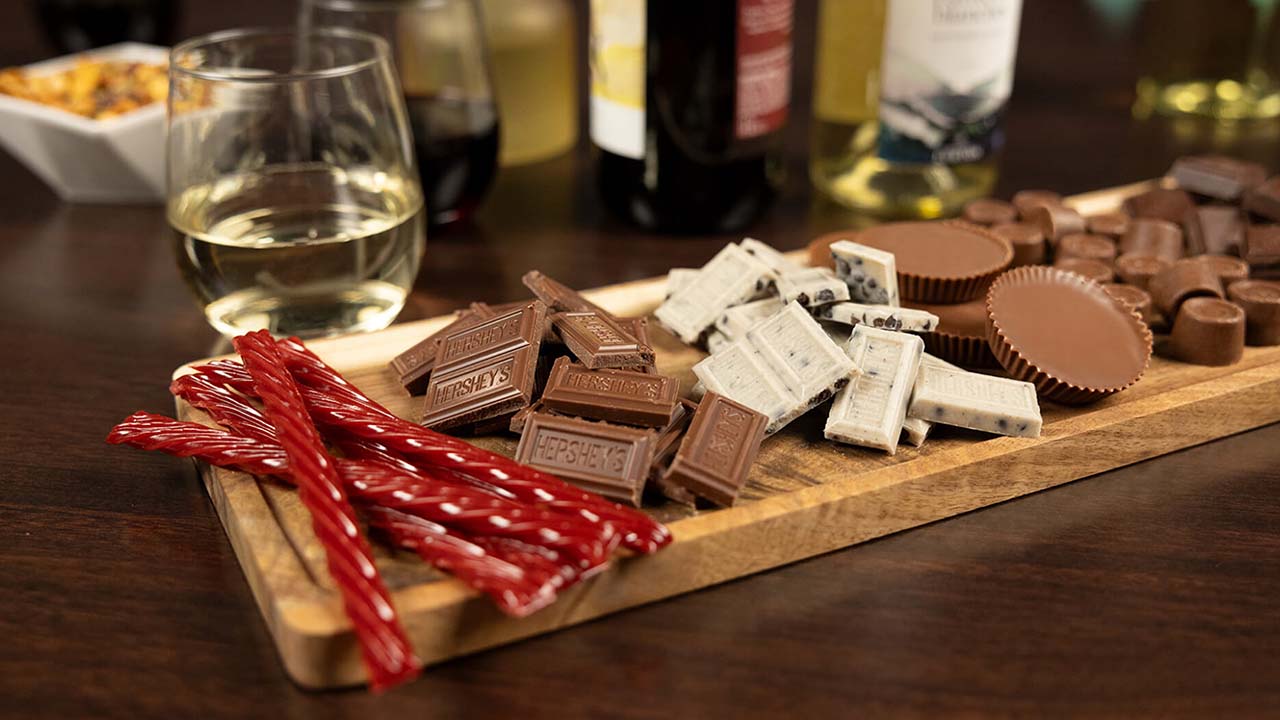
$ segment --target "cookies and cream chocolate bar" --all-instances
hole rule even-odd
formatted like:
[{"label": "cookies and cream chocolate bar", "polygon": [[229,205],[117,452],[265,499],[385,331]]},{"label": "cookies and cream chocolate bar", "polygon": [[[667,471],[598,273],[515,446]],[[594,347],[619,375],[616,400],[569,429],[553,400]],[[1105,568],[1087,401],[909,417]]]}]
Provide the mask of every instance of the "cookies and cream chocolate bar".
[{"label": "cookies and cream chocolate bar", "polygon": [[722,350],[731,344],[734,341],[724,333],[718,330],[712,330],[707,337],[706,344],[708,353],[714,354]]},{"label": "cookies and cream chocolate bar", "polygon": [[837,394],[824,429],[824,437],[840,442],[885,450],[890,454],[896,453],[923,350],[923,342],[918,336],[859,325],[855,328],[848,347],[848,354],[863,372]]},{"label": "cookies and cream chocolate bar", "polygon": [[943,424],[1016,437],[1039,437],[1042,423],[1035,387],[1030,383],[929,364],[921,370],[909,411],[910,416]]},{"label": "cookies and cream chocolate bar", "polygon": [[716,322],[716,329],[726,338],[732,340],[740,338],[750,328],[773,315],[784,308],[784,303],[778,298],[773,296],[732,307],[724,311]]},{"label": "cookies and cream chocolate bar", "polygon": [[838,302],[813,309],[814,316],[819,319],[851,325],[866,325],[887,330],[910,332],[930,332],[938,327],[939,319],[935,314],[920,310],[883,305],[871,305],[849,302]]},{"label": "cookies and cream chocolate bar", "polygon": [[716,392],[765,414],[770,420],[766,432],[771,434],[830,397],[848,383],[850,376],[857,372],[857,366],[826,334],[814,319],[795,302],[773,316],[749,330],[744,337],[694,366],[693,371],[706,390]]},{"label": "cookies and cream chocolate bar", "polygon": [[690,285],[697,277],[700,270],[688,268],[673,268],[668,271],[664,294],[664,299],[669,298],[678,291]]},{"label": "cookies and cream chocolate bar", "polygon": [[830,250],[834,263],[836,275],[848,285],[851,300],[862,303],[899,306],[899,298],[895,260],[892,253],[858,244],[848,240],[841,240],[831,245]]},{"label": "cookies and cream chocolate bar", "polygon": [[767,266],[776,274],[781,274],[805,269],[802,265],[785,257],[785,255],[766,243],[752,238],[745,238],[738,244],[742,249],[750,254]]},{"label": "cookies and cream chocolate bar", "polygon": [[774,275],[769,268],[737,245],[729,244],[699,271],[696,282],[682,288],[661,304],[654,313],[661,323],[687,344],[696,344],[720,315],[729,307],[748,301],[773,281]]},{"label": "cookies and cream chocolate bar", "polygon": [[[910,444],[919,448],[927,438],[931,431],[933,423],[924,419],[911,417],[909,412],[903,424],[903,438]],[[926,352],[921,355],[920,366],[917,376],[917,384],[921,373],[928,367],[939,367],[960,370],[959,367]]]},{"label": "cookies and cream chocolate bar", "polygon": [[825,268],[806,268],[779,274],[776,284],[778,294],[784,303],[796,302],[807,308],[811,308],[837,302],[850,300],[849,286]]}]

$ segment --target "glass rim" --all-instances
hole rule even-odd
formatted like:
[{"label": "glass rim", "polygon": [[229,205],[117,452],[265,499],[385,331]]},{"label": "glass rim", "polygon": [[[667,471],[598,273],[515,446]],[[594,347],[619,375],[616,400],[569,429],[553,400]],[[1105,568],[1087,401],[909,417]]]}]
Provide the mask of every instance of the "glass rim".
[{"label": "glass rim", "polygon": [[[257,27],[222,30],[192,37],[173,46],[169,55],[169,71],[204,80],[240,83],[277,83],[335,78],[353,74],[390,60],[390,45],[385,39],[373,33],[358,29],[337,27],[319,27],[304,29],[293,27]],[[263,75],[244,75],[233,71],[184,67],[175,63],[178,57],[201,48],[239,39],[282,37],[297,39],[310,36],[350,39],[368,42],[375,49],[370,57],[329,68],[301,71],[279,72],[270,71]]]}]

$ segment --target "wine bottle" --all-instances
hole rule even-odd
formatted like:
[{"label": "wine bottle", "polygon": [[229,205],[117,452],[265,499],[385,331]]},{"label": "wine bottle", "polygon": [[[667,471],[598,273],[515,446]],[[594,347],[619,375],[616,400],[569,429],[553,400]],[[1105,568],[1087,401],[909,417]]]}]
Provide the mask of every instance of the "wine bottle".
[{"label": "wine bottle", "polygon": [[935,218],[956,213],[967,201],[991,193],[997,177],[996,159],[1004,140],[1000,125],[1011,91],[1022,0],[822,0],[819,17],[810,172],[813,185],[840,204],[876,217]]},{"label": "wine bottle", "polygon": [[590,135],[598,150],[597,179],[606,207],[643,227],[671,232],[728,232],[747,226],[769,204],[784,179],[780,137],[788,114],[792,44],[793,0],[701,0],[692,3],[661,0],[591,0],[591,76]]}]

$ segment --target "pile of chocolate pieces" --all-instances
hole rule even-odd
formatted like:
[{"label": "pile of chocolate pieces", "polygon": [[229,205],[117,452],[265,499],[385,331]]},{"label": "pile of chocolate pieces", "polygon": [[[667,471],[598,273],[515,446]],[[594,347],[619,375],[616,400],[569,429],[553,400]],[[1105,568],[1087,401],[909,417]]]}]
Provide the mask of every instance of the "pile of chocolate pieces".
[{"label": "pile of chocolate pieces", "polygon": [[453,322],[394,358],[390,366],[410,393],[424,395],[422,424],[435,430],[481,434],[505,430],[521,435],[516,460],[540,468],[614,501],[639,507],[646,487],[690,506],[700,500],[725,507],[735,502],[764,435],[767,418],[742,404],[710,392],[697,403],[680,398],[678,380],[657,372],[646,319],[616,317],[568,287],[534,270],[522,278],[536,299],[495,306],[477,302],[458,314]]}]

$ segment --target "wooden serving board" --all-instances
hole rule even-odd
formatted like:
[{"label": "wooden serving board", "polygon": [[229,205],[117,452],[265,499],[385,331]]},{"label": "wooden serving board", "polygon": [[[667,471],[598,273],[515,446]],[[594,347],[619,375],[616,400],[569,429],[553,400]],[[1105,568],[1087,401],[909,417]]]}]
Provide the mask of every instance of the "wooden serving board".
[{"label": "wooden serving board", "polygon": [[[1155,358],[1145,378],[1129,390],[1087,408],[1043,407],[1044,429],[1040,439],[993,438],[939,427],[920,450],[901,445],[896,456],[822,440],[823,411],[812,412],[765,442],[737,507],[697,512],[673,505],[649,508],[673,530],[675,543],[654,556],[617,558],[605,572],[563,594],[553,605],[525,619],[508,619],[460,583],[426,567],[415,555],[377,549],[379,564],[419,656],[429,664],[542,633],[963,513],[1280,420],[1280,348],[1248,348],[1241,363],[1225,368],[1198,367]],[[201,474],[290,676],[302,686],[324,688],[364,681],[354,638],[303,509],[294,492],[275,483],[201,465]],[[418,418],[420,399],[409,399],[386,366],[390,358],[449,320],[440,318],[395,326],[378,333],[313,342],[310,346],[363,390],[405,418]],[[587,294],[596,302],[619,315],[649,314],[662,299],[663,278],[607,287]],[[679,377],[686,392],[693,382],[689,368],[704,355],[679,343],[654,324],[659,370]],[[1085,214],[1115,209],[1124,197],[1152,186],[1145,183],[1075,197],[1071,202]],[[497,436],[476,442],[511,455],[517,441]],[[208,421],[204,414],[179,402],[179,417]]]}]

